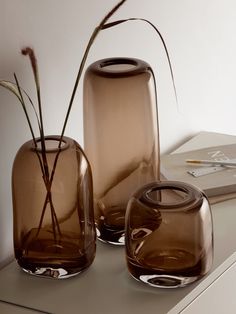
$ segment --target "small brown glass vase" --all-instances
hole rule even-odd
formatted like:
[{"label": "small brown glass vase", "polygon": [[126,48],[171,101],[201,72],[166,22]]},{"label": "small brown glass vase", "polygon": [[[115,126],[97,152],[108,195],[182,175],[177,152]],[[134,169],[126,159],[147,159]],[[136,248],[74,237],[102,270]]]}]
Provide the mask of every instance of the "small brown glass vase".
[{"label": "small brown glass vase", "polygon": [[181,287],[193,282],[206,274],[211,268],[213,257],[213,235],[212,218],[210,206],[206,196],[198,189],[188,184],[174,181],[168,181],[164,182],[158,182],[147,185],[137,191],[129,201],[126,216],[126,251],[127,263],[130,274],[136,279],[155,287],[170,288]]},{"label": "small brown glass vase", "polygon": [[45,154],[43,154],[41,139],[36,139],[37,149],[33,140],[25,143],[19,150],[14,160],[12,175],[12,187],[14,222],[14,240],[15,258],[22,269],[30,274],[55,278],[66,278],[78,274],[91,264],[95,255],[95,229],[93,209],[93,192],[91,170],[87,159],[78,143],[70,138],[64,136],[59,149],[60,136],[46,136],[45,141]]},{"label": "small brown glass vase", "polygon": [[108,58],[96,62],[89,66],[86,72],[84,82],[84,144],[85,152],[91,164],[94,183],[94,199],[95,219],[98,238],[105,242],[117,245],[124,245],[124,237],[125,215],[128,200],[137,189],[145,184],[159,179],[159,145],[157,111],[154,79],[150,65],[141,60],[130,58]]}]

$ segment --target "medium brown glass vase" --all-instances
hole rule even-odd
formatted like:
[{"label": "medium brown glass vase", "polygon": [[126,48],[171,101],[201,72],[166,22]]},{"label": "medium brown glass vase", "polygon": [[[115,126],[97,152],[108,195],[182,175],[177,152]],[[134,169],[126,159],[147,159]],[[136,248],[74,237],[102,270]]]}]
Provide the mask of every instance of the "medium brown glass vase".
[{"label": "medium brown glass vase", "polygon": [[211,210],[207,197],[198,189],[188,184],[176,181],[166,181],[148,184],[137,191],[131,198],[128,204],[126,220],[126,249],[127,263],[130,274],[136,279],[155,287],[171,288],[184,286],[191,283],[205,275],[211,269],[213,258],[213,230]]},{"label": "medium brown glass vase", "polygon": [[137,59],[125,58],[111,58],[98,61],[89,66],[86,72],[84,82],[84,144],[85,152],[91,164],[94,183],[94,198],[95,216],[98,238],[103,241],[114,244],[124,244],[124,231],[125,213],[128,200],[133,192],[144,184],[159,179],[159,147],[157,113],[155,86],[151,68],[146,62]]},{"label": "medium brown glass vase", "polygon": [[91,170],[86,157],[78,143],[70,138],[64,137],[59,149],[59,136],[47,136],[45,140],[46,151],[43,155],[41,139],[37,139],[37,148],[32,140],[27,142],[19,149],[14,162],[12,176],[12,185],[14,220],[14,246],[16,259],[21,268],[31,274],[56,278],[66,278],[77,274],[88,267],[93,261],[95,254],[95,229],[93,207],[93,192]]}]

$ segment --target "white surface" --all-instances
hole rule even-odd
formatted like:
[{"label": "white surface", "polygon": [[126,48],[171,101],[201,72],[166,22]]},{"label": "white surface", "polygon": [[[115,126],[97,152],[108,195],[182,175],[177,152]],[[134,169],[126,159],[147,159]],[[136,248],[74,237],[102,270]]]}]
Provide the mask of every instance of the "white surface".
[{"label": "white surface", "polygon": [[[39,278],[28,275],[22,272],[17,266],[15,262],[11,263],[0,271],[0,300],[21,305],[35,309],[52,313],[63,314],[65,313],[72,314],[79,312],[89,314],[132,314],[141,314],[145,313],[152,314],[165,314],[169,311],[201,282],[198,282],[187,287],[178,289],[164,289],[152,288],[133,279],[128,273],[125,260],[124,248],[103,244],[99,242],[95,260],[91,267],[85,272],[73,278],[64,280],[56,280]],[[214,236],[215,248],[213,270],[226,260],[232,253],[236,251],[236,230],[235,226],[236,216],[236,200],[232,200],[212,206],[214,226]],[[223,296],[225,291],[222,291]]]},{"label": "white surface", "polygon": [[223,314],[221,313],[234,314],[236,311],[236,300],[235,296],[236,286],[236,253],[234,253],[223,263],[193,290],[170,311],[169,310],[168,314],[176,314],[180,313],[185,314],[207,314],[210,312],[216,314]]},{"label": "white surface", "polygon": [[216,146],[221,145],[226,145],[235,144],[236,142],[236,136],[225,134],[224,134],[213,132],[202,131],[197,134],[193,137],[189,139],[172,153],[180,153],[189,151],[194,150],[200,148],[204,148]]},{"label": "white surface", "polygon": [[[235,0],[203,0],[195,1],[149,0],[143,1],[129,0],[117,14],[116,18],[140,16],[148,19],[158,26],[166,41],[172,61],[178,95],[179,107],[176,107],[172,85],[165,56],[161,45],[152,29],[139,22],[132,22],[103,32],[92,49],[88,62],[110,56],[132,56],[146,60],[151,64],[157,76],[159,103],[160,134],[162,151],[170,150],[194,133],[203,130],[212,130],[224,133],[236,134],[235,114],[236,110],[235,101],[236,43],[233,31],[236,27],[235,11],[236,4]],[[92,30],[108,9],[118,2],[114,0],[90,0],[49,0],[1,0],[0,19],[0,78],[12,80],[14,71],[18,76],[20,82],[33,97],[34,89],[32,75],[28,60],[19,53],[22,46],[29,45],[35,48],[38,58],[43,96],[42,98],[45,118],[46,134],[55,134],[60,132],[66,109],[84,47]],[[30,137],[22,112],[15,98],[5,91],[0,90],[0,141],[1,145],[0,166],[0,236],[1,240],[0,253],[0,263],[12,254],[12,213],[10,183],[12,161],[19,146]],[[81,89],[79,89],[66,134],[77,139],[82,145],[82,118]]]},{"label": "white surface", "polygon": [[0,301],[0,313],[5,314],[32,314],[43,313],[38,311],[32,309],[24,308],[26,307],[21,307],[16,305],[3,302]]},{"label": "white surface", "polygon": [[[67,313],[69,314],[78,313],[78,308],[81,313],[114,314],[141,314],[145,313],[152,314],[165,314],[170,310],[188,294],[192,291],[199,282],[184,288],[167,290],[151,288],[144,284],[137,282],[129,276],[125,261],[124,248],[107,245],[98,243],[98,248],[94,263],[88,270],[77,277],[65,280],[54,280],[38,278],[28,275],[19,270],[15,263],[12,263],[0,271],[0,300],[25,306],[35,309],[56,313]],[[213,270],[226,260],[232,253],[236,251],[236,199],[235,199],[212,205],[214,233],[214,261]],[[200,141],[196,146],[200,147]]]},{"label": "white surface", "polygon": [[96,259],[91,267],[85,272],[73,278],[64,280],[57,280],[33,277],[22,272],[15,263],[10,264],[0,271],[0,299],[9,302],[52,313],[63,314],[83,313],[90,314],[122,314],[127,314],[132,313],[141,314],[145,313],[152,314],[166,313],[173,306],[184,297],[187,293],[193,289],[193,285],[187,288],[171,290],[154,289],[136,281],[127,272],[124,255],[124,248],[117,248],[104,244],[99,243]]}]

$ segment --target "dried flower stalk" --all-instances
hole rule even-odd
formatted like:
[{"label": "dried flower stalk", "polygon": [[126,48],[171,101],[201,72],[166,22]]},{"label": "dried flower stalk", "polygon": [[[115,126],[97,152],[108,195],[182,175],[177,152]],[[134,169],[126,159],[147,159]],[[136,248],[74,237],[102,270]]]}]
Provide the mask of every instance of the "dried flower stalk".
[{"label": "dried flower stalk", "polygon": [[[40,86],[39,74],[37,62],[33,49],[29,47],[22,48],[22,54],[29,57],[33,72],[37,96],[38,113],[29,95],[21,88],[16,75],[14,73],[15,83],[3,80],[0,80],[0,86],[1,86],[7,89],[15,95],[19,101],[25,114],[35,148],[35,152],[39,161],[46,190],[46,195],[38,227],[37,237],[42,227],[44,217],[48,203],[50,204],[52,227],[55,241],[59,240],[61,233],[60,228],[53,202],[51,189],[58,160],[60,155],[62,142],[75,96],[86,62],[90,49],[94,42],[100,31],[107,29],[125,22],[139,20],[147,23],[155,29],[164,47],[168,61],[173,85],[176,97],[177,98],[173,72],[169,54],[164,40],[158,29],[150,22],[142,18],[131,18],[112,22],[108,22],[113,15],[127,0],[122,0],[117,3],[117,5],[108,12],[99,24],[94,30],[91,35],[83,55],[73,89],[61,133],[58,147],[58,151],[56,155],[51,173],[50,173],[48,165],[45,142],[45,136],[43,122],[43,117]],[[37,121],[39,130],[41,146],[41,156],[39,153],[37,147],[37,143],[30,118],[27,109],[25,101],[23,96],[26,96],[28,101],[33,108]],[[155,94],[156,92],[156,83],[154,73],[153,73],[155,84]]]},{"label": "dried flower stalk", "polygon": [[[96,37],[103,26],[109,19],[123,4],[127,0],[122,0],[111,10],[107,14],[93,32],[90,38],[82,59],[76,79],[63,126],[58,147],[58,151],[56,155],[51,173],[49,171],[45,142],[45,138],[43,122],[43,118],[40,85],[39,74],[37,62],[33,49],[29,47],[25,47],[21,51],[23,55],[28,56],[30,60],[35,82],[37,96],[37,100],[39,116],[31,99],[25,91],[20,86],[16,76],[14,73],[15,83],[2,80],[0,80],[0,86],[6,88],[16,96],[20,102],[26,117],[34,144],[36,153],[39,161],[46,190],[46,195],[38,227],[38,231],[36,237],[38,236],[41,229],[48,202],[49,202],[51,211],[51,217],[53,233],[55,242],[57,242],[58,238],[61,234],[60,228],[53,202],[51,188],[58,160],[61,150],[61,145],[74,99],[76,92],[85,64],[89,51]],[[27,96],[28,100],[33,107],[37,120],[39,129],[41,146],[41,156],[37,149],[37,143],[31,122],[24,99],[23,94]]]}]

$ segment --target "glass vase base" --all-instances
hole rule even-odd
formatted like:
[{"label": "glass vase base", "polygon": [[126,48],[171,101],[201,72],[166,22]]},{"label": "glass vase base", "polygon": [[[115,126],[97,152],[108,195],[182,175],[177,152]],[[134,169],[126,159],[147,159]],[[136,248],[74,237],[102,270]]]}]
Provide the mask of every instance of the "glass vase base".
[{"label": "glass vase base", "polygon": [[82,272],[82,270],[77,272],[70,273],[68,270],[61,268],[42,267],[36,267],[34,271],[26,269],[21,267],[22,270],[28,274],[39,277],[57,279],[65,279],[76,276]]},{"label": "glass vase base", "polygon": [[78,258],[74,261],[62,259],[52,260],[53,261],[44,262],[37,260],[31,260],[27,258],[22,258],[16,261],[23,271],[31,275],[42,277],[52,278],[57,279],[64,279],[72,277],[77,275],[86,270],[91,264],[94,258],[94,256],[89,259],[87,256],[84,256],[79,259]]},{"label": "glass vase base", "polygon": [[125,232],[124,228],[125,222],[125,216],[126,206],[122,205],[124,206],[118,205],[120,206],[115,206],[108,208],[106,208],[106,214],[102,213],[101,209],[99,210],[101,213],[96,223],[96,228],[97,238],[101,241],[108,244],[124,246],[125,244]]},{"label": "glass vase base", "polygon": [[26,236],[23,242],[24,246],[19,248],[15,247],[15,257],[20,267],[26,272],[33,275],[44,277],[58,278],[58,279],[71,277],[77,275],[88,267],[89,267],[93,260],[95,255],[95,242],[91,241],[87,241],[86,250],[83,246],[83,242],[77,237],[76,239],[76,234],[69,232],[61,234],[58,240],[54,239],[50,230],[44,230],[43,227],[40,231],[36,228],[33,228]]},{"label": "glass vase base", "polygon": [[124,240],[124,236],[122,236],[119,241],[120,242],[115,242],[104,239],[98,237],[98,240],[103,243],[109,244],[117,246],[124,246],[125,244]]},{"label": "glass vase base", "polygon": [[140,275],[139,277],[135,277],[135,276],[131,274],[132,277],[138,281],[149,285],[150,286],[158,288],[168,288],[166,289],[184,287],[194,282],[200,278],[197,277],[183,277],[179,276],[177,277],[169,275],[157,275],[159,274],[153,275]]},{"label": "glass vase base", "polygon": [[110,244],[118,246],[124,246],[125,244],[125,235],[123,227],[122,230],[118,229],[104,228],[105,227],[98,229],[97,227],[96,230],[98,240],[104,243]]},{"label": "glass vase base", "polygon": [[[142,262],[128,258],[127,262],[129,271],[132,277],[142,282],[154,287],[165,288],[174,288],[183,287],[194,282],[199,279],[205,274],[202,261],[199,261],[196,265],[193,261],[193,255],[189,253],[182,250],[176,250],[172,254],[164,255],[163,251],[161,254],[156,257],[154,252],[145,258]],[[155,264],[152,262],[155,261]]]}]

